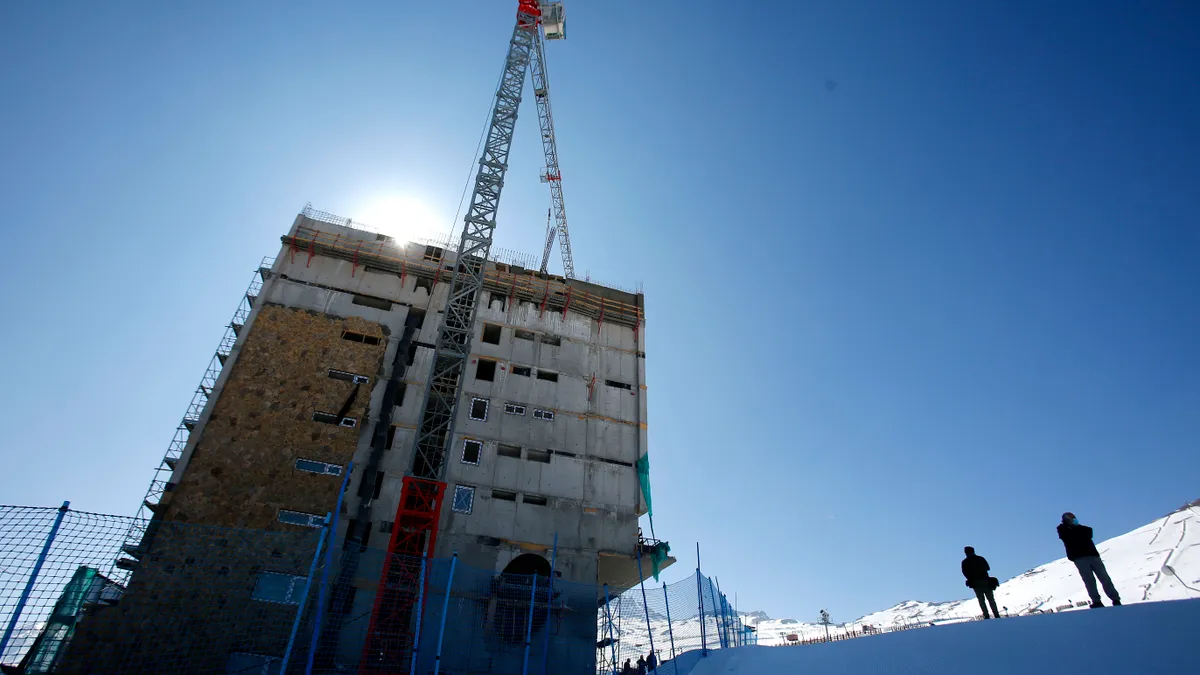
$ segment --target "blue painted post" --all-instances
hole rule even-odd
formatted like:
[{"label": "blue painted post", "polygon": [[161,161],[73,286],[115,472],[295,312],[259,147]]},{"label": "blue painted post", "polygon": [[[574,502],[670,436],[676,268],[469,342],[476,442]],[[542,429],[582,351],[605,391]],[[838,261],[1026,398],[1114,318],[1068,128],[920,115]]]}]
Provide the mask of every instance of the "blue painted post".
[{"label": "blue painted post", "polygon": [[423,599],[425,583],[427,559],[428,561],[427,552],[421,558],[421,566],[419,574],[419,588],[416,609],[416,618],[417,624],[414,633],[414,637],[413,650],[410,665],[410,675],[415,675],[420,645],[420,640],[421,626],[423,622]]},{"label": "blue painted post", "polygon": [[702,657],[707,657],[707,647],[703,595],[703,588],[700,561],[700,550],[698,542],[696,546],[697,552],[697,566],[696,571],[699,602],[699,615],[702,643]]},{"label": "blue painted post", "polygon": [[70,501],[64,501],[59,510],[55,520],[32,570],[25,586],[14,608],[13,614],[0,642],[0,660],[8,646],[16,625],[31,594],[41,570],[59,530],[62,522],[69,509]]},{"label": "blue painted post", "polygon": [[546,675],[548,668],[548,659],[550,643],[550,624],[552,616],[553,593],[556,563],[558,533],[556,532],[554,536],[554,544],[552,552],[551,568],[551,572],[548,590],[547,617],[545,642],[544,645],[542,675]]},{"label": "blue painted post", "polygon": [[528,671],[528,664],[531,642],[531,638],[533,615],[535,610],[536,590],[536,580],[537,576],[535,572],[532,577],[530,601],[525,639],[525,645],[522,671],[522,675],[527,675]]},{"label": "blue painted post", "polygon": [[[347,465],[334,510],[329,528],[333,535],[330,539],[330,544],[326,549],[325,562],[318,591],[317,604],[312,638],[308,650],[305,675],[311,675],[314,664],[315,652],[318,645],[328,580],[333,561],[333,542],[336,538],[336,529],[342,507],[344,496],[351,474],[353,466],[353,461],[349,461]],[[347,537],[351,534],[347,531]]]},{"label": "blue painted post", "polygon": [[608,585],[604,583],[605,595],[605,608],[608,619],[608,624],[610,647],[612,656],[611,669],[611,674],[616,675],[617,671],[617,663],[616,644],[613,635],[613,623]]},{"label": "blue painted post", "polygon": [[325,520],[325,524],[321,529],[317,546],[312,559],[304,588],[285,650],[279,672],[286,673],[296,638],[307,602],[308,597],[324,545],[330,529],[331,514],[327,513]]},{"label": "blue painted post", "polygon": [[662,587],[663,587],[664,597],[668,622],[668,629],[671,647],[671,657],[673,661],[676,656],[675,645],[673,637],[673,630],[670,612],[670,606],[665,582],[663,582]]},{"label": "blue painted post", "polygon": [[441,620],[435,658],[434,675],[438,675],[440,671],[440,662],[442,650],[445,626],[448,613],[448,608],[454,574],[457,558],[457,552],[453,552],[443,604]]},{"label": "blue painted post", "polygon": [[639,584],[641,591],[646,620],[647,632],[649,639],[650,652],[653,656],[655,652],[654,648],[653,635],[649,620],[648,611],[648,604],[644,584],[641,560],[641,546],[639,542],[638,549],[637,563],[639,574]]}]

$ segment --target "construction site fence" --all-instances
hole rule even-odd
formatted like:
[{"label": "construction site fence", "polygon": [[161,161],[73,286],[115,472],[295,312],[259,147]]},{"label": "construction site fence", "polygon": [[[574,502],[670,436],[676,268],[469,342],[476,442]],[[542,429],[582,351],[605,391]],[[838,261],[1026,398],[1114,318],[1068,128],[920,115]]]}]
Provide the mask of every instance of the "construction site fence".
[{"label": "construction site fence", "polygon": [[[287,527],[285,531],[228,528],[155,520],[138,548],[124,540],[134,518],[74,511],[66,505],[55,507],[0,506],[0,661],[5,673],[103,675],[121,673],[252,673],[265,675],[325,673],[580,674],[607,672],[614,652],[623,660],[648,651],[651,636],[661,661],[689,649],[714,649],[746,643],[746,635],[715,583],[702,575],[671,585],[645,586],[647,601],[641,601],[640,587],[606,599],[606,587],[563,580],[558,570],[513,575],[464,565],[458,558],[409,558],[334,538],[336,513],[309,528]],[[379,590],[385,569],[415,570],[417,575],[399,583],[393,575],[382,598],[394,598],[397,586],[408,592],[408,602],[381,602]]]},{"label": "construction site fence", "polygon": [[597,618],[600,652],[597,657],[597,673],[622,675],[627,661],[637,671],[639,658],[648,663],[646,670],[668,675],[685,670],[677,659],[683,654],[699,652],[701,659],[711,650],[757,644],[756,634],[739,616],[719,587],[719,582],[704,575],[698,568],[692,575],[674,583],[654,583],[649,579],[617,596],[607,598]]}]

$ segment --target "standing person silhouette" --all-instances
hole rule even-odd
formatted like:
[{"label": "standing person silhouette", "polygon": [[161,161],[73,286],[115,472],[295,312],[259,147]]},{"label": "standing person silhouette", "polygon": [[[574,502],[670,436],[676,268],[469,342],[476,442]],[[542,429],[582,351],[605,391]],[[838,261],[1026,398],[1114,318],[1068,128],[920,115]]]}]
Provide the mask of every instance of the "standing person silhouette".
[{"label": "standing person silhouette", "polygon": [[1067,558],[1074,563],[1082,578],[1090,598],[1092,608],[1099,608],[1104,606],[1097,588],[1097,579],[1114,606],[1121,606],[1120,597],[1106,570],[1105,566],[1093,541],[1093,531],[1091,527],[1081,525],[1073,513],[1066,512],[1062,514],[1062,521],[1057,528],[1059,538],[1063,541]]},{"label": "standing person silhouette", "polygon": [[963,548],[966,555],[961,564],[961,570],[966,580],[966,585],[974,590],[983,614],[984,619],[989,619],[988,604],[989,602],[993,617],[999,618],[1000,614],[993,593],[994,589],[993,578],[989,576],[990,566],[984,557],[976,555],[974,547],[968,546]]}]

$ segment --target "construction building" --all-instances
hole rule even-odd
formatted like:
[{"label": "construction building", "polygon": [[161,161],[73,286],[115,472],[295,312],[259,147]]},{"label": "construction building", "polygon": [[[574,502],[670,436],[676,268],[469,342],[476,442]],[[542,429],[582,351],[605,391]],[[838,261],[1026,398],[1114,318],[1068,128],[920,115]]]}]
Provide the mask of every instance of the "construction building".
[{"label": "construction building", "polygon": [[[530,638],[536,614],[557,673],[594,672],[597,604],[640,581],[647,553],[656,571],[670,564],[665,545],[641,537],[637,519],[649,510],[643,295],[574,278],[542,41],[566,37],[562,4],[517,0],[517,16],[456,250],[446,242],[401,242],[337,216],[305,208],[239,308],[153,481],[118,565],[133,574],[120,604],[82,625],[66,661],[71,666],[121,652],[127,671],[186,661],[193,670],[271,671],[273,658],[294,638],[286,621],[320,531],[332,520],[331,549],[338,551],[328,596],[318,597],[318,671],[357,666],[364,673],[407,672],[416,667],[420,625],[436,617],[451,637],[485,644],[450,649],[438,666],[450,672],[505,672]],[[492,249],[496,215],[526,74],[532,82],[546,164],[541,176],[551,189],[551,214],[542,261]],[[429,561],[451,558],[488,578],[458,598],[455,618],[422,601]],[[529,597],[528,625],[522,632],[511,609],[517,596]],[[547,590],[543,613],[535,605],[538,576],[571,589]],[[556,236],[563,256],[563,276],[546,273]],[[223,613],[222,626],[214,626],[211,608],[192,600],[208,594]],[[270,534],[269,545],[251,540],[254,532]]]},{"label": "construction building", "polygon": [[[307,209],[297,217],[251,300],[201,411],[185,423],[191,433],[178,456],[164,460],[171,472],[141,539],[126,546],[121,566],[134,571],[118,611],[126,615],[124,628],[112,627],[106,638],[177,610],[174,604],[209,583],[201,573],[186,581],[161,573],[164,564],[182,568],[198,546],[211,551],[213,538],[189,526],[270,530],[300,551],[311,550],[312,532],[335,510],[345,471],[351,467],[333,549],[359,552],[339,568],[335,615],[370,616],[391,545],[404,481],[414,466],[414,440],[455,255],[432,243],[397,241],[335,216]],[[427,556],[445,559],[456,553],[461,564],[501,573],[550,575],[552,557],[555,578],[619,592],[638,583],[639,517],[647,511],[647,495],[636,466],[647,450],[643,295],[494,262],[487,263],[469,366],[462,383],[434,549]],[[338,662],[355,663],[363,652],[368,623],[360,620],[327,637]],[[230,654],[277,654],[285,633],[258,630],[252,644],[230,644]],[[306,559],[283,551],[258,574],[303,576]],[[288,623],[262,614],[283,609],[268,607],[252,615],[256,626]],[[245,579],[246,607],[254,608],[255,579]],[[595,604],[579,624],[595,627]],[[208,649],[214,636],[194,638]],[[229,555],[247,562],[256,552]],[[172,607],[145,599],[151,592]]]}]

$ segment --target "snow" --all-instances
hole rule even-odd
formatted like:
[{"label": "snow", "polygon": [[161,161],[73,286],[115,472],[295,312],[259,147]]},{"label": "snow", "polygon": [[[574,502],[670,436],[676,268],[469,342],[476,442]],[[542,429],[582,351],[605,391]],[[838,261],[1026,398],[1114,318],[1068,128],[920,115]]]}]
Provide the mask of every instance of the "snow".
[{"label": "snow", "polygon": [[[1135,530],[1100,543],[1097,547],[1125,605],[1156,601],[1200,598],[1200,508],[1194,503]],[[1083,609],[1089,603],[1086,591],[1075,566],[1064,557],[1026,572],[1001,584],[995,593],[997,604],[1012,616]],[[964,592],[971,595],[966,599],[944,602],[907,601],[892,607],[831,628],[833,634],[869,625],[883,630],[979,616],[980,610],[974,595],[964,586]],[[824,636],[824,626],[788,619],[757,621],[759,645],[785,644],[789,634],[796,634],[800,640]],[[1056,536],[1052,526],[1046,536]],[[980,546],[980,552],[987,557],[989,552]],[[957,575],[957,565],[948,565],[952,569]],[[1000,554],[993,552],[993,562]]]},{"label": "snow", "polygon": [[680,657],[679,675],[764,675],[790,673],[820,673],[824,675],[894,674],[1003,675],[1014,673],[1086,673],[1096,675],[1135,673],[1149,675],[1186,672],[1194,668],[1200,652],[1193,635],[1200,622],[1200,600],[1148,603],[1132,606],[981,621],[876,635],[840,642],[786,648],[750,647],[712,651],[703,659],[691,654]]}]

